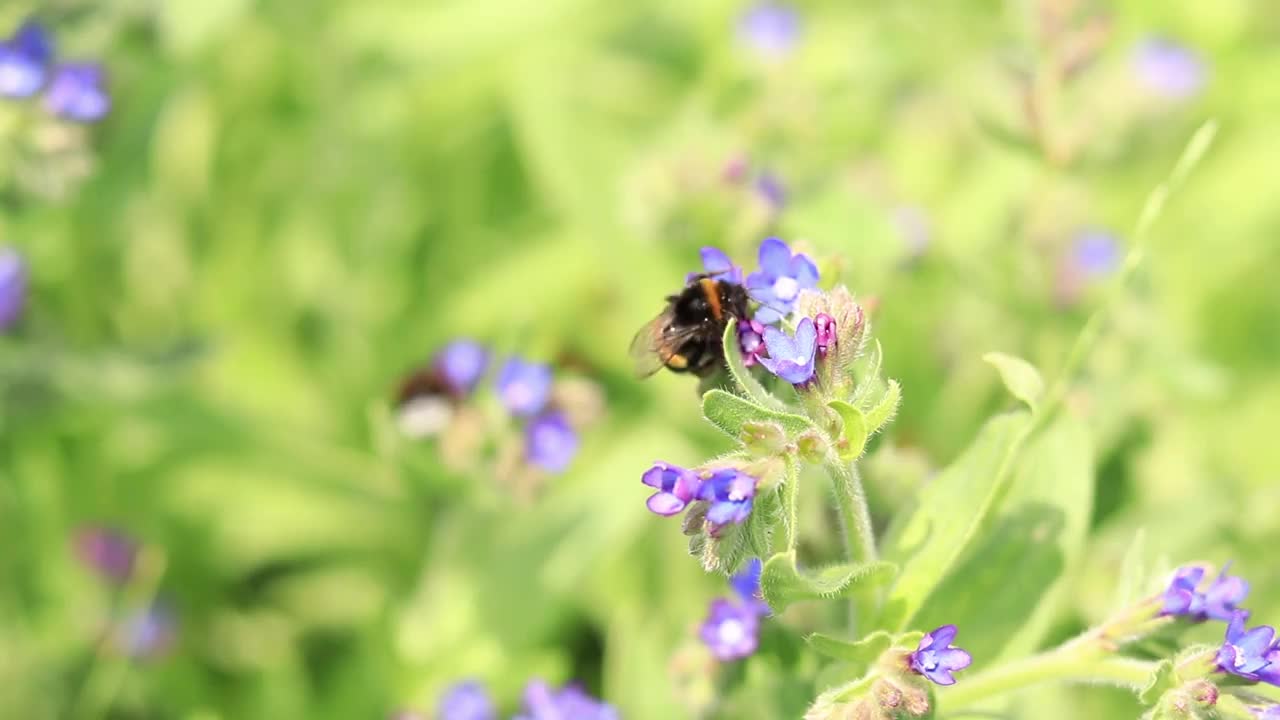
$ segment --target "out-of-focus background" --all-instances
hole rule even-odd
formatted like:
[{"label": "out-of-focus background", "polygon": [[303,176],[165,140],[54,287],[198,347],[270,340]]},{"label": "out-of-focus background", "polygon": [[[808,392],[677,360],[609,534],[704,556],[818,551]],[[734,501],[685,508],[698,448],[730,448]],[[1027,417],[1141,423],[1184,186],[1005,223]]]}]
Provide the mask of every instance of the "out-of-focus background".
[{"label": "out-of-focus background", "polygon": [[[30,101],[4,99],[0,245],[19,253],[27,278],[22,310],[0,335],[0,713],[2,718],[370,718],[415,708],[429,717],[444,687],[476,677],[512,710],[527,679],[579,680],[630,718],[691,718],[697,623],[725,584],[689,559],[676,524],[647,514],[639,474],[656,458],[691,464],[728,446],[699,416],[693,380],[665,373],[643,383],[633,377],[627,343],[714,244],[749,266],[761,238],[778,235],[818,257],[825,281],[846,283],[868,306],[887,372],[903,384],[903,409],[865,461],[875,512],[882,518],[967,444],[984,418],[1008,402],[983,352],[1018,352],[1051,374],[1117,272],[1142,203],[1201,122],[1218,119],[1219,140],[1151,233],[1147,255],[1070,401],[1089,416],[1099,460],[1086,548],[1068,570],[1070,597],[1052,617],[1058,639],[1105,613],[1120,559],[1141,527],[1150,559],[1234,561],[1252,581],[1254,617],[1280,619],[1277,410],[1280,406],[1280,207],[1273,194],[1280,177],[1280,5],[1258,1],[809,2],[767,7],[735,2],[196,0],[9,3],[0,8],[0,33],[8,37],[33,11],[56,38],[56,56],[102,63],[112,110],[94,124],[53,123]],[[518,451],[521,423],[505,419],[486,382],[467,406],[475,427],[431,439],[406,436],[395,398],[403,378],[456,336],[480,340],[497,359],[512,354],[552,365],[581,445],[565,473],[532,469]],[[1028,692],[1014,717],[1133,718],[1139,710],[1125,692],[1088,688]],[[778,698],[763,685],[754,701],[719,708],[721,717],[788,718],[807,698]],[[765,679],[778,669],[751,662],[734,671]],[[118,562],[128,541],[142,548],[125,569]]]}]

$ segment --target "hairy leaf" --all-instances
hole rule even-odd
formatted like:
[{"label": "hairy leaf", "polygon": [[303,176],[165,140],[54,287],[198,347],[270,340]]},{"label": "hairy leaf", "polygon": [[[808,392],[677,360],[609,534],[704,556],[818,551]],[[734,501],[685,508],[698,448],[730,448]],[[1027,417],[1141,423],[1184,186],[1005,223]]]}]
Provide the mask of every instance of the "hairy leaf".
[{"label": "hairy leaf", "polygon": [[840,564],[814,570],[801,570],[796,567],[794,553],[779,553],[768,559],[764,566],[761,583],[765,599],[776,614],[793,603],[808,600],[827,599],[845,596],[857,587],[882,585],[892,579],[898,568],[891,563],[883,562]]}]

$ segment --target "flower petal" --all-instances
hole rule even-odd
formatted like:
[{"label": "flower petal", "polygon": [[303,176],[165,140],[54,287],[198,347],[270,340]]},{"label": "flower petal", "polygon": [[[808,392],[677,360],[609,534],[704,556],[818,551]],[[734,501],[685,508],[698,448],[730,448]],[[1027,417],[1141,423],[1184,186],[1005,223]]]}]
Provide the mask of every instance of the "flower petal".
[{"label": "flower petal", "polygon": [[960,670],[968,667],[972,662],[972,657],[970,653],[960,648],[952,647],[936,651],[939,664],[946,667],[952,671]]},{"label": "flower petal", "polygon": [[680,513],[687,506],[686,502],[674,494],[666,492],[659,492],[649,497],[646,503],[649,510],[654,513],[663,516],[670,516]]},{"label": "flower petal", "polygon": [[715,247],[708,246],[701,248],[700,253],[701,259],[705,270],[710,273],[715,274],[730,272],[733,268],[733,263],[726,253]]},{"label": "flower petal", "polygon": [[666,473],[668,466],[664,463],[659,463],[654,464],[651,468],[642,474],[642,484],[664,491],[664,482]]},{"label": "flower petal", "polygon": [[941,649],[947,647],[954,640],[958,633],[957,625],[949,624],[937,628],[929,633],[933,640],[932,646]]},{"label": "flower petal", "polygon": [[783,316],[781,312],[767,305],[761,305],[753,317],[755,321],[767,326],[772,323],[775,323],[782,319]]},{"label": "flower petal", "polygon": [[758,257],[760,266],[763,273],[772,278],[788,274],[792,257],[789,247],[778,238],[772,237],[765,239],[761,244]]},{"label": "flower petal", "polygon": [[798,349],[792,337],[789,336],[777,328],[769,325],[764,331],[764,341],[770,357],[776,360],[793,360],[798,354]]},{"label": "flower petal", "polygon": [[1235,644],[1249,656],[1261,656],[1267,651],[1275,638],[1275,631],[1271,626],[1262,625],[1250,630]]},{"label": "flower petal", "polygon": [[816,346],[817,334],[816,327],[812,319],[805,317],[797,325],[794,343],[799,355],[805,357],[812,357],[816,350]]},{"label": "flower petal", "polygon": [[938,668],[924,673],[926,677],[935,683],[942,686],[949,686],[955,684],[955,680],[950,671],[940,666]]},{"label": "flower petal", "polygon": [[819,273],[815,264],[805,254],[796,254],[789,263],[788,274],[796,279],[801,288],[806,288],[811,289],[816,287],[819,277]]}]

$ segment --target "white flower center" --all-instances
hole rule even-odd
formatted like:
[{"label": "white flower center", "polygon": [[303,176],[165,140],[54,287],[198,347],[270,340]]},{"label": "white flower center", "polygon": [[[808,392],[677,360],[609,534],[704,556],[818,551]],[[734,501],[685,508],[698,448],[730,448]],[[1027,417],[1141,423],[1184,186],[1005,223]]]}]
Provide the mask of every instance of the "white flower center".
[{"label": "white flower center", "polygon": [[745,629],[741,621],[735,620],[730,620],[720,624],[718,632],[718,636],[721,643],[726,645],[735,646],[744,639],[746,634]]},{"label": "white flower center", "polygon": [[773,287],[774,294],[781,300],[788,301],[795,299],[799,291],[799,286],[797,282],[794,278],[784,276],[779,278],[774,282]]},{"label": "white flower center", "polygon": [[1234,655],[1233,666],[1238,669],[1246,665],[1247,663],[1247,659],[1243,650],[1237,646],[1233,645],[1231,646],[1235,654]]},{"label": "white flower center", "polygon": [[508,406],[519,408],[523,408],[531,404],[534,398],[532,390],[526,383],[520,382],[515,382],[507,386],[504,393]]}]

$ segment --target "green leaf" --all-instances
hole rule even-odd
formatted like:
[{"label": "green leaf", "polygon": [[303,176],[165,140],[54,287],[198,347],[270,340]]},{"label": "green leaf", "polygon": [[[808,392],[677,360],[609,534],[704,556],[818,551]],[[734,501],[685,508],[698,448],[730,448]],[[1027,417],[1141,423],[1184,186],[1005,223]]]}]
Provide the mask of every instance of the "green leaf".
[{"label": "green leaf", "polygon": [[876,433],[885,426],[897,410],[901,396],[901,387],[894,379],[888,379],[886,385],[886,390],[880,401],[866,413],[866,425],[869,433]]},{"label": "green leaf", "polygon": [[751,400],[756,404],[777,411],[785,411],[786,407],[784,403],[767,391],[744,364],[737,335],[737,319],[731,317],[722,337],[726,365],[738,388]]},{"label": "green leaf", "polygon": [[915,510],[901,515],[902,520],[891,527],[883,544],[883,557],[903,568],[885,606],[885,627],[897,630],[904,629],[954,565],[980,527],[998,497],[1002,495],[1011,475],[1004,467],[1012,458],[1030,425],[1030,413],[1019,411],[994,417],[985,424],[973,442],[958,459],[921,490]]},{"label": "green leaf", "polygon": [[772,539],[774,530],[781,518],[782,512],[779,488],[775,487],[755,495],[752,511],[745,524],[749,550],[751,555],[762,558],[769,557],[772,553]]},{"label": "green leaf", "polygon": [[1126,552],[1122,561],[1113,606],[1118,609],[1124,608],[1136,601],[1143,595],[1146,589],[1147,579],[1145,559],[1145,528],[1140,528],[1136,533]]},{"label": "green leaf", "polygon": [[1148,706],[1155,704],[1163,694],[1177,686],[1177,681],[1174,664],[1172,660],[1165,659],[1156,666],[1145,685],[1139,692],[1139,700],[1143,705]]},{"label": "green leaf", "polygon": [[887,583],[898,570],[892,563],[880,562],[845,564],[835,565],[811,571],[802,571],[795,567],[795,557],[793,553],[780,553],[771,557],[764,565],[761,582],[764,597],[775,613],[779,613],[793,603],[808,600],[829,599],[846,595],[857,587],[876,586]]},{"label": "green leaf", "polygon": [[853,372],[858,380],[850,401],[855,404],[859,404],[868,397],[868,393],[878,384],[883,355],[881,346],[878,340],[874,340],[870,352],[855,364]]},{"label": "green leaf", "polygon": [[727,574],[735,571],[742,563],[752,546],[752,541],[745,525],[733,524],[723,528],[715,538],[705,534],[695,535],[690,539],[690,552],[699,556],[704,569],[708,572],[716,572]]},{"label": "green leaf", "polygon": [[1000,374],[1003,382],[1012,395],[1021,400],[1034,410],[1044,393],[1045,384],[1038,370],[1024,359],[1001,352],[990,352],[983,356],[984,361],[994,366]]},{"label": "green leaf", "polygon": [[878,630],[857,641],[842,640],[820,633],[814,633],[807,636],[806,641],[815,651],[827,657],[855,664],[869,665],[893,645],[893,636],[886,631]]},{"label": "green leaf", "polygon": [[990,519],[968,545],[962,557],[924,603],[913,622],[913,626],[927,628],[952,622],[965,630],[964,646],[982,664],[1035,651],[1057,613],[1056,602],[1060,580],[1081,558],[1089,526],[1093,502],[1093,455],[1088,430],[1078,418],[1062,413],[1048,427],[1034,436],[1020,452],[1007,494],[991,509]]},{"label": "green leaf", "polygon": [[837,447],[839,456],[844,460],[849,461],[860,457],[865,447],[868,435],[868,422],[860,409],[846,402],[838,400],[833,400],[827,404],[833,410],[843,419],[843,428],[842,432],[843,440]]},{"label": "green leaf", "polygon": [[719,389],[715,389],[707,392],[703,397],[702,409],[705,417],[713,424],[734,439],[741,440],[745,429],[750,427],[748,423],[759,423],[774,422],[781,426],[788,435],[793,436],[814,428],[813,424],[803,416],[768,409],[751,401]]}]

